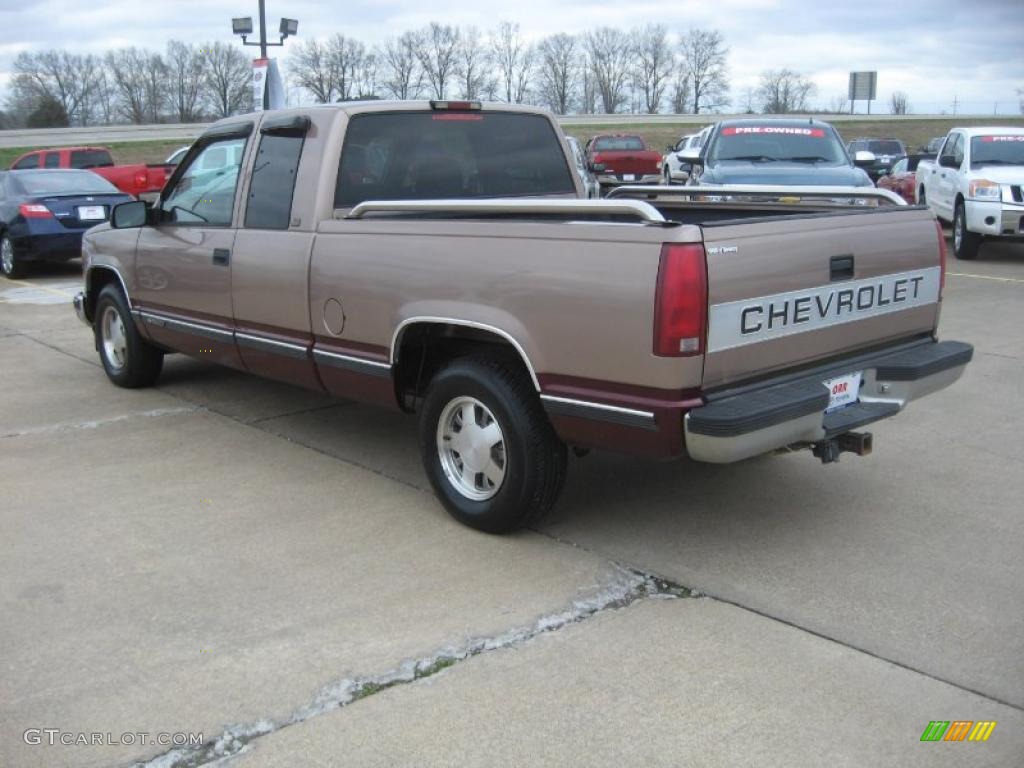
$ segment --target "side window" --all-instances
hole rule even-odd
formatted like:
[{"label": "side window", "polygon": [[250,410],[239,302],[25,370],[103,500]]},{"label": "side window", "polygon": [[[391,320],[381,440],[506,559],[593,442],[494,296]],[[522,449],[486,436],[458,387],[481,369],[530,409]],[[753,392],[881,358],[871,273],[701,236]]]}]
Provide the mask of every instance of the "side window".
[{"label": "side window", "polygon": [[905,157],[899,161],[892,167],[891,172],[893,174],[907,171],[908,161]]},{"label": "side window", "polygon": [[247,139],[242,137],[227,137],[207,143],[193,158],[176,181],[174,188],[166,193],[160,204],[162,222],[200,226],[230,226],[241,161]]},{"label": "side window", "polygon": [[87,169],[99,167],[109,167],[114,165],[112,157],[106,150],[98,149],[88,149],[84,150],[72,150],[70,157],[70,167],[76,169]]},{"label": "side window", "polygon": [[963,136],[960,134],[956,134],[952,153],[957,167],[958,167],[963,163],[965,150]]},{"label": "side window", "polygon": [[40,157],[39,153],[34,153],[23,158],[12,167],[17,170],[38,168],[40,164]]},{"label": "side window", "polygon": [[59,167],[60,159],[59,153],[55,152],[49,152],[45,155],[44,166],[46,168],[55,168]]},{"label": "side window", "polygon": [[267,133],[261,136],[256,157],[254,161],[244,224],[245,228],[287,229],[290,223],[293,194],[299,162],[304,142],[304,135]]},{"label": "side window", "polygon": [[942,151],[940,158],[940,164],[947,167],[958,167],[962,164],[963,158],[963,146],[961,134],[955,133],[950,135],[947,139]]}]

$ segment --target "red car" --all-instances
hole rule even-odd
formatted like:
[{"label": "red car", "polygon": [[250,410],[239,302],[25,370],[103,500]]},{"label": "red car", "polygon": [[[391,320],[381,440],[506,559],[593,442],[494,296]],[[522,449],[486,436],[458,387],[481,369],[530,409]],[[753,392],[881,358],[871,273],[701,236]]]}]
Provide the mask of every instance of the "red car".
[{"label": "red car", "polygon": [[155,198],[175,169],[174,165],[161,164],[157,165],[136,164],[128,165],[115,165],[109,150],[103,147],[62,147],[49,149],[36,150],[23,154],[12,163],[11,170],[64,168],[62,169],[87,169],[106,179],[122,192],[141,198]]},{"label": "red car", "polygon": [[586,153],[588,164],[602,186],[610,186],[628,183],[661,183],[661,154],[651,150],[641,136],[622,134],[593,136],[586,144]]},{"label": "red car", "polygon": [[915,204],[916,170],[919,161],[923,158],[934,157],[929,155],[910,155],[901,159],[891,168],[889,173],[880,177],[877,182],[877,187],[889,190],[898,194],[906,200],[911,205]]}]

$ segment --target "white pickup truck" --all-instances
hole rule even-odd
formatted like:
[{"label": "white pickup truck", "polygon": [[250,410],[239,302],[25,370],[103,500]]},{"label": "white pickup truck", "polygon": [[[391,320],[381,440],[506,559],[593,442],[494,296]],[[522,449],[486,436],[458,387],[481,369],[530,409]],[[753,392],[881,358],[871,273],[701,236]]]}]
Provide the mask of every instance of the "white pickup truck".
[{"label": "white pickup truck", "polygon": [[939,218],[953,223],[955,256],[960,259],[975,259],[984,236],[1019,238],[1024,235],[1024,128],[996,127],[972,127],[952,129],[943,142],[936,161],[921,159],[916,172],[916,199],[919,204],[928,205]]}]

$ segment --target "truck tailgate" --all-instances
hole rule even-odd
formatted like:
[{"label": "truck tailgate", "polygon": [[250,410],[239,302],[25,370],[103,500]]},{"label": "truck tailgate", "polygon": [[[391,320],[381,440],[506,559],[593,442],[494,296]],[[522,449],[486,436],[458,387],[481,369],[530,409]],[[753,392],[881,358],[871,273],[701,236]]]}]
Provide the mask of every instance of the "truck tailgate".
[{"label": "truck tailgate", "polygon": [[801,215],[703,225],[708,271],[708,337],[703,379],[704,388],[712,389],[894,341],[929,334],[938,323],[941,274],[939,237],[934,217],[924,209],[882,208],[865,211]]}]

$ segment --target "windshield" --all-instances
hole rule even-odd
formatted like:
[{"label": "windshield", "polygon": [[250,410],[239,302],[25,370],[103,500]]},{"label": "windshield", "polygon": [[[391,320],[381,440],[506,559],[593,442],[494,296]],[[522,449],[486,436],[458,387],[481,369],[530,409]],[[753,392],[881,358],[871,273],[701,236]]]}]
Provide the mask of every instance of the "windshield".
[{"label": "windshield", "polygon": [[28,196],[64,195],[73,194],[120,194],[119,190],[103,178],[89,171],[24,171],[11,174],[17,183]]},{"label": "windshield", "polygon": [[576,187],[558,137],[549,121],[541,115],[494,112],[385,112],[354,115],[347,128],[337,181],[335,207],[349,207],[366,200],[432,199],[574,194]]},{"label": "windshield", "polygon": [[971,139],[971,164],[993,164],[1024,165],[1024,135],[987,135],[985,136],[976,136]]},{"label": "windshield", "polygon": [[593,147],[593,151],[641,151],[645,150],[645,144],[641,138],[634,136],[624,136],[620,137],[600,137],[594,140]]},{"label": "windshield", "polygon": [[726,126],[719,131],[708,154],[708,163],[735,161],[765,162],[780,161],[819,163],[834,165],[847,164],[848,160],[842,146],[832,131],[821,127],[763,125]]}]

